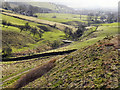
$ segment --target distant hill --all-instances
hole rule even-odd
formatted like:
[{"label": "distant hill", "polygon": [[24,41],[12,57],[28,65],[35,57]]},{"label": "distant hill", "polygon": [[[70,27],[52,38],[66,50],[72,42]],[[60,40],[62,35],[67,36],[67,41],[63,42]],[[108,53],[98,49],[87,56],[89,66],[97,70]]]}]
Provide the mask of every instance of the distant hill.
[{"label": "distant hill", "polygon": [[37,7],[26,3],[20,2],[3,2],[1,7],[6,10],[10,10],[14,12],[15,13],[17,13],[28,16],[34,16],[35,13],[52,13],[53,11],[52,10],[48,8],[43,8],[45,7],[41,8],[43,7]]},{"label": "distant hill", "polygon": [[73,8],[68,7],[64,5],[61,5],[49,2],[26,2],[26,4],[38,7],[43,8],[47,8],[53,10],[54,12],[65,13],[71,13],[75,12]]},{"label": "distant hill", "polygon": [[61,5],[49,2],[3,2],[2,6],[1,4],[0,7],[2,7],[4,9],[14,11],[12,12],[18,13],[24,15],[30,16],[34,16],[35,13],[75,13],[75,10],[71,8],[64,5]]}]

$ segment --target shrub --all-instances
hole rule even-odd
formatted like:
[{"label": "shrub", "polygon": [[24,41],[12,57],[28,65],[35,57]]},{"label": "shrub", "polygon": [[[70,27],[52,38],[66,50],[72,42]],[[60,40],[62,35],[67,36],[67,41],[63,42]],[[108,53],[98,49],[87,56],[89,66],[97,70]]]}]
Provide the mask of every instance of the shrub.
[{"label": "shrub", "polygon": [[52,16],[52,18],[56,18],[56,16]]},{"label": "shrub", "polygon": [[60,46],[60,42],[56,40],[54,41],[53,42],[51,45],[53,49],[58,48]]},{"label": "shrub", "polygon": [[7,58],[11,56],[12,54],[12,50],[9,46],[8,48],[3,48],[2,53],[3,53],[2,57],[3,55],[3,58]]},{"label": "shrub", "polygon": [[6,20],[2,20],[2,23],[3,25],[7,25],[7,21]]},{"label": "shrub", "polygon": [[39,16],[36,15],[34,15],[32,16],[37,18]]},{"label": "shrub", "polygon": [[22,32],[23,31],[25,27],[23,26],[22,26],[17,27],[21,30],[19,31]]},{"label": "shrub", "polygon": [[31,28],[28,22],[24,24],[26,25],[24,26],[26,31],[30,29]]}]

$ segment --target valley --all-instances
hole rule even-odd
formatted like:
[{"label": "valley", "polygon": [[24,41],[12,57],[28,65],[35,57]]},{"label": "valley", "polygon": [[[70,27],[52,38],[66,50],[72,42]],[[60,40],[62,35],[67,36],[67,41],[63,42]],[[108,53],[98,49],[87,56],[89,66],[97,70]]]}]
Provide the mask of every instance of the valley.
[{"label": "valley", "polygon": [[[119,22],[116,22],[113,17],[113,22],[110,22],[107,18],[101,21],[101,16],[87,14],[85,15],[75,13],[75,11],[71,12],[69,7],[62,6],[58,5],[58,7],[51,3],[37,3],[39,4],[31,3],[25,3],[28,5],[27,8],[30,7],[29,4],[34,8],[40,5],[42,6],[37,9],[41,13],[35,12],[31,16],[26,14],[30,14],[25,10],[26,15],[21,14],[23,9],[16,11],[15,7],[19,7],[19,3],[14,6],[14,3],[11,3],[13,10],[9,7],[1,8],[1,13],[2,19],[0,24],[2,29],[1,28],[2,34],[2,49],[0,50],[2,58],[2,62],[0,62],[2,69],[2,83],[3,81],[2,87],[3,89],[10,88],[69,88],[97,88],[101,89],[110,88],[120,88],[119,76],[120,74],[119,49],[120,44],[117,42],[120,40],[118,30],[120,29]],[[44,5],[48,5],[47,7],[43,7]],[[47,10],[45,13],[41,11]],[[10,11],[5,8],[10,8]],[[64,10],[60,9],[64,7]],[[104,20],[108,20],[109,21],[104,21]]]}]

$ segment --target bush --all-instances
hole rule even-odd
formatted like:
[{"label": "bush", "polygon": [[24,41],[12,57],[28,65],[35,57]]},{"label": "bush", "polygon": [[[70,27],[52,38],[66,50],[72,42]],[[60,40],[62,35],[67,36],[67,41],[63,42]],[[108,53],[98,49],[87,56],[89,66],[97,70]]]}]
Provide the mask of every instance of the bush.
[{"label": "bush", "polygon": [[59,47],[60,45],[60,41],[55,40],[54,42],[53,40],[53,43],[51,45],[53,49],[55,49]]},{"label": "bush", "polygon": [[54,18],[56,18],[56,16],[51,17]]},{"label": "bush", "polygon": [[12,49],[8,47],[9,48],[3,48],[2,53],[3,53],[2,57],[3,55],[3,58],[7,58],[11,56],[12,54]]},{"label": "bush", "polygon": [[37,18],[39,16],[36,15],[34,15],[32,16]]},{"label": "bush", "polygon": [[6,21],[7,20],[2,20],[2,24],[4,25],[11,26],[12,24],[11,23]]},{"label": "bush", "polygon": [[7,25],[7,21],[6,20],[2,20],[2,23],[3,25]]}]

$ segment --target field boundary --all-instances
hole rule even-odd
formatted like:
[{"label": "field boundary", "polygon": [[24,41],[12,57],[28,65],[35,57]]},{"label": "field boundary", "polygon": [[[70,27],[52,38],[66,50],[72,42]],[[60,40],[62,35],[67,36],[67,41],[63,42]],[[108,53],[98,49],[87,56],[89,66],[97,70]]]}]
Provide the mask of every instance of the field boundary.
[{"label": "field boundary", "polygon": [[74,49],[70,50],[64,51],[55,52],[51,52],[39,54],[37,54],[29,56],[22,57],[12,58],[2,59],[3,62],[10,61],[17,61],[29,59],[41,57],[47,56],[58,55],[68,54],[77,50],[78,49]]},{"label": "field boundary", "polygon": [[[50,21],[45,20],[36,18],[34,17],[29,17],[29,18],[28,20],[28,16],[21,15],[9,13],[5,12],[1,12],[2,14],[16,18],[28,21],[33,22],[40,24],[49,25],[50,26],[54,26],[52,27],[57,26],[55,27],[61,30],[63,30],[67,28],[72,29],[74,31],[76,31],[78,29],[72,26],[68,25],[66,25],[61,23]],[[24,17],[23,18],[23,16],[24,16]]]}]

